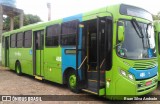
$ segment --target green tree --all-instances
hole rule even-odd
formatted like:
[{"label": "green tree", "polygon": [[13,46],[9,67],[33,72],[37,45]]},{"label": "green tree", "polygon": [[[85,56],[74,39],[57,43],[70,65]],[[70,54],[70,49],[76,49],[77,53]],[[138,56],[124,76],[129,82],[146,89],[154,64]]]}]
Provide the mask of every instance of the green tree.
[{"label": "green tree", "polygon": [[155,15],[151,15],[153,16],[153,20],[160,20],[160,12],[159,12]]},{"label": "green tree", "polygon": [[[41,20],[39,16],[30,14],[24,14],[24,22],[23,20],[24,24],[23,22],[24,26],[35,23],[40,22],[41,22]],[[3,22],[3,29],[7,31],[10,30],[10,18],[8,17],[4,17]],[[19,16],[15,16],[17,17],[14,17],[14,29],[18,29],[19,27]]]}]

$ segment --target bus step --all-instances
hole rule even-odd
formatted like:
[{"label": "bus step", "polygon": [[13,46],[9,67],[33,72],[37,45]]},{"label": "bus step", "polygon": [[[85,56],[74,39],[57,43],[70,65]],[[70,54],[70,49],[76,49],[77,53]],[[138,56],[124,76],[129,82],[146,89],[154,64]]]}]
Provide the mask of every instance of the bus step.
[{"label": "bus step", "polygon": [[97,71],[91,71],[87,73],[88,80],[89,79],[95,80],[99,78],[98,77]]},{"label": "bus step", "polygon": [[35,75],[35,79],[42,80],[43,80],[43,77]]},{"label": "bus step", "polygon": [[97,80],[90,80],[89,78],[88,82],[88,86],[89,90],[90,88],[97,89],[98,84]]},{"label": "bus step", "polygon": [[97,90],[98,89],[82,89],[82,91],[83,91],[97,95],[98,95]]},{"label": "bus step", "polygon": [[[88,87],[90,87],[97,88],[98,84],[98,81],[96,80],[88,79]],[[105,82],[101,81],[100,82],[100,87],[103,87],[101,88],[105,87]]]}]

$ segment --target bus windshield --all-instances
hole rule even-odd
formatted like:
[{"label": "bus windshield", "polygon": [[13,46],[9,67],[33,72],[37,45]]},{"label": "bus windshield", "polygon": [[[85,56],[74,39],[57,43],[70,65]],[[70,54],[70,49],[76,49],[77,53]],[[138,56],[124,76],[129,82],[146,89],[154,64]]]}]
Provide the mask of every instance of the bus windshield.
[{"label": "bus windshield", "polygon": [[124,20],[125,28],[125,38],[124,42],[120,45],[118,45],[117,52],[118,50],[118,55],[121,57],[129,59],[144,59],[157,57],[156,56],[155,43],[154,32],[153,27],[152,29],[149,25],[148,27],[149,24],[144,23],[136,21],[137,20],[132,21],[131,19],[131,21],[127,20]]}]

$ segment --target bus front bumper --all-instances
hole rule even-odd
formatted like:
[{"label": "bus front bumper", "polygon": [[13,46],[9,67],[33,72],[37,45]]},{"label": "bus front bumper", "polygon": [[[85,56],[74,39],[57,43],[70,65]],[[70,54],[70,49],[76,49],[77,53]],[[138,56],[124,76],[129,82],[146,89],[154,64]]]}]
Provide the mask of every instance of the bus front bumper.
[{"label": "bus front bumper", "polygon": [[136,81],[130,81],[130,80],[123,77],[119,78],[116,82],[115,89],[115,94],[111,96],[108,97],[111,99],[126,100],[124,99],[128,97],[129,98],[130,98],[139,96],[144,95],[151,92],[157,88],[158,80],[158,76],[155,76],[149,79]]}]

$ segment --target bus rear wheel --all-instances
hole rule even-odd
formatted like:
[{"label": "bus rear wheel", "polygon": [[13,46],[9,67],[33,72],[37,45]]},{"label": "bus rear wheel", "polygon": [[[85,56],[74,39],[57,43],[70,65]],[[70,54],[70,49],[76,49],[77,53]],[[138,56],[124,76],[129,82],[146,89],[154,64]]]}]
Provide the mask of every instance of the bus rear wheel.
[{"label": "bus rear wheel", "polygon": [[20,75],[18,76],[22,75],[21,68],[21,66],[19,62],[17,62],[16,65],[16,71],[17,75]]},{"label": "bus rear wheel", "polygon": [[76,74],[74,72],[70,72],[68,75],[68,79],[67,83],[68,81],[68,86],[71,91],[77,93],[80,91],[77,89],[77,85]]}]

